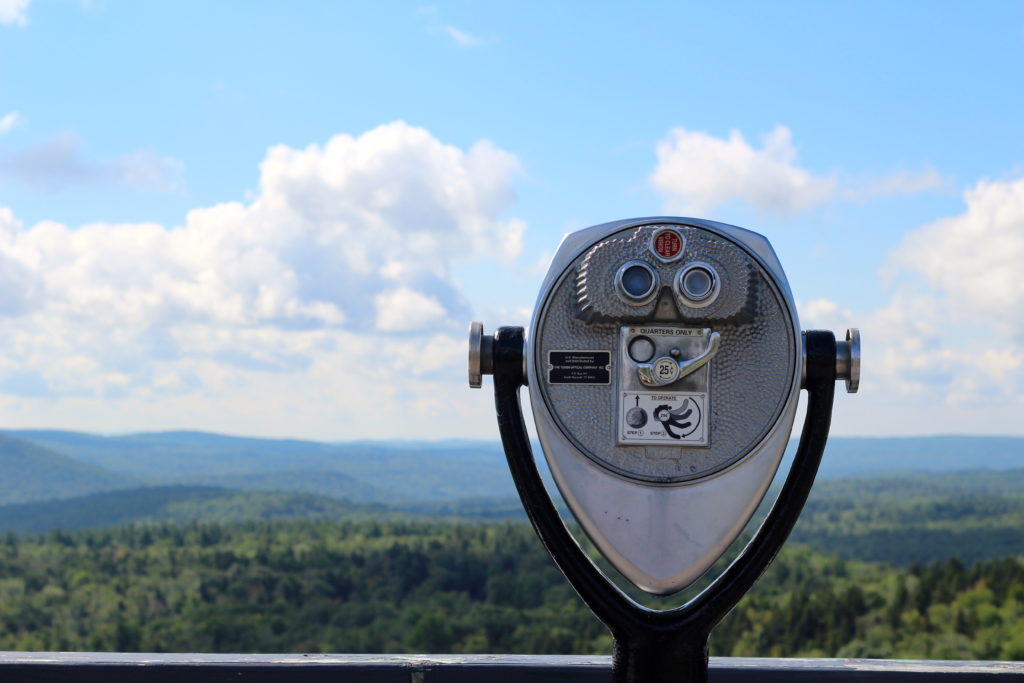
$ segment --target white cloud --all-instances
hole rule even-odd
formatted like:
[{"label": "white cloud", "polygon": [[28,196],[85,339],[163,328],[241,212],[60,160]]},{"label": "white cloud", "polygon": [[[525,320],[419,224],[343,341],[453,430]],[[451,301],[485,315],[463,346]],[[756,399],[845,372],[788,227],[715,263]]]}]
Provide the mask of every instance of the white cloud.
[{"label": "white cloud", "polygon": [[[1024,179],[1000,182],[982,181],[964,193],[966,208],[962,214],[937,221],[913,231],[892,251],[882,274],[890,290],[888,302],[873,311],[852,312],[826,300],[810,301],[800,308],[804,326],[841,330],[848,326],[860,326],[864,333],[866,387],[874,392],[869,401],[908,399],[919,406],[932,406],[933,431],[956,431],[966,424],[979,424],[990,415],[1004,416],[1002,431],[1018,430],[1018,425],[1005,422],[1006,413],[1019,416],[1024,408],[1024,285],[1020,263],[1024,263]],[[976,410],[972,421],[949,421],[950,411]]]},{"label": "white cloud", "polygon": [[391,332],[419,331],[437,325],[443,321],[446,315],[446,310],[435,297],[429,296],[406,287],[401,287],[376,295],[375,302],[377,312],[375,325],[377,330]]},{"label": "white cloud", "polygon": [[656,147],[658,164],[651,176],[651,183],[663,196],[671,212],[701,214],[711,208],[735,199],[743,199],[759,209],[784,213],[793,213],[830,199],[836,191],[836,180],[831,177],[817,177],[795,164],[796,154],[789,129],[784,126],[778,126],[765,136],[760,149],[753,148],[739,131],[732,130],[726,140],[701,132],[675,128]]},{"label": "white cloud", "polygon": [[28,18],[27,11],[31,0],[0,0],[0,25],[6,25],[25,26],[28,22]]},{"label": "white cloud", "polygon": [[851,324],[855,317],[854,313],[847,309],[841,309],[837,303],[824,298],[818,298],[799,305],[799,315],[805,321],[813,321],[813,327],[819,329],[838,330],[857,325]]},{"label": "white cloud", "polygon": [[0,135],[6,134],[22,122],[23,118],[19,112],[15,111],[12,111],[0,118]]},{"label": "white cloud", "polygon": [[74,187],[101,185],[118,185],[147,190],[171,190],[179,185],[182,168],[181,162],[167,157],[162,157],[151,151],[142,151],[113,159],[94,161],[83,159],[76,136],[64,132],[42,143],[30,146],[12,153],[0,154],[0,178],[6,177],[43,192],[57,192]]},{"label": "white cloud", "polygon": [[477,47],[484,44],[484,40],[480,38],[470,35],[450,25],[445,25],[437,28],[442,32],[449,36],[455,43],[461,47]]},{"label": "white cloud", "polygon": [[870,200],[878,197],[895,196],[910,196],[930,191],[951,192],[954,185],[952,179],[933,168],[928,168],[922,171],[903,171],[864,181],[858,186],[846,188],[844,192],[844,197],[851,200]]},{"label": "white cloud", "polygon": [[799,165],[790,130],[781,124],[764,136],[760,148],[753,147],[739,131],[732,130],[727,138],[719,138],[703,132],[674,128],[655,146],[658,162],[649,179],[651,184],[662,196],[668,212],[689,215],[702,215],[714,208],[732,201],[744,201],[760,211],[782,214],[793,214],[835,199],[860,201],[884,196],[916,194],[927,191],[948,189],[952,182],[932,168],[917,172],[905,171],[859,181],[842,180],[837,173],[817,174]]},{"label": "white cloud", "polygon": [[[319,437],[370,436],[383,425],[386,401],[416,403],[419,424],[438,429],[438,400],[464,381],[464,328],[470,312],[451,272],[455,264],[477,258],[509,259],[519,254],[524,224],[500,218],[515,200],[511,182],[518,170],[517,158],[485,141],[464,150],[441,143],[425,130],[397,121],[357,136],[337,135],[322,145],[271,148],[262,162],[259,191],[250,203],[229,203],[193,210],[181,226],[94,223],[74,229],[50,221],[22,227],[9,210],[0,208],[0,293],[0,393],[20,397],[8,406],[7,423],[39,424],[40,416],[70,426],[87,414],[115,431],[117,420],[138,429],[154,419],[144,411],[169,410],[186,425],[245,432],[282,433],[301,423]],[[220,424],[194,406],[222,406]],[[305,424],[329,408],[337,413],[336,420]],[[262,391],[268,406],[255,406],[253,393]]]},{"label": "white cloud", "polygon": [[465,48],[479,47],[488,42],[482,38],[472,35],[449,24],[445,24],[440,21],[440,13],[437,7],[433,5],[419,7],[417,13],[427,18],[429,22],[425,30],[430,33],[439,33],[449,37],[457,46]]},{"label": "white cloud", "polygon": [[951,319],[966,317],[986,321],[1020,342],[1024,343],[1024,223],[1024,179],[1010,182],[981,182],[963,194],[967,208],[964,214],[935,222],[908,235],[894,252],[885,271],[890,278],[906,270],[919,275],[950,305],[948,314]]}]

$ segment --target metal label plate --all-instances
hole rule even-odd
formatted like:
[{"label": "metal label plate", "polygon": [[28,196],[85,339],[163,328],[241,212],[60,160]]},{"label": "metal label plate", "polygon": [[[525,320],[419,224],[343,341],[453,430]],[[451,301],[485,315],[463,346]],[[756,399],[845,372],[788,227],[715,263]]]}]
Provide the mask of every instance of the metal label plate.
[{"label": "metal label plate", "polygon": [[608,385],[611,381],[611,352],[600,350],[553,350],[548,352],[548,384]]}]

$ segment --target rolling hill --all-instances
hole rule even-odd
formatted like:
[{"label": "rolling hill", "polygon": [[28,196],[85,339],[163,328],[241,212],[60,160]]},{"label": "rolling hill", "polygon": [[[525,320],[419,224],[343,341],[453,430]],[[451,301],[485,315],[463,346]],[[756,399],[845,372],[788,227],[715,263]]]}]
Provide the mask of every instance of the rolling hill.
[{"label": "rolling hill", "polygon": [[[818,551],[846,558],[906,565],[956,557],[967,564],[1008,555],[1024,555],[1024,469],[999,472],[921,473],[864,478],[828,479],[817,482],[789,542],[808,545]],[[463,519],[476,521],[526,519],[517,499],[465,499],[393,505],[352,503],[314,494],[276,491],[241,491],[208,486],[175,485],[118,490],[53,501],[0,505],[0,532],[12,531],[40,533],[59,528],[71,530],[166,520],[182,524],[195,521],[228,523],[253,521],[299,519],[312,520],[426,518]]]},{"label": "rolling hill", "polygon": [[[843,477],[892,471],[947,472],[970,470],[1004,470],[1024,467],[1024,438],[993,436],[942,436],[919,437],[831,437],[828,442],[819,477]],[[790,452],[795,451],[795,440],[790,443]]]},{"label": "rolling hill", "polygon": [[0,434],[0,504],[73,497],[90,493],[138,485],[138,480],[128,475],[112,472],[104,468],[77,460],[39,445],[10,436]]},{"label": "rolling hill", "polygon": [[363,442],[336,444],[308,441],[246,438],[196,432],[176,432],[107,436],[61,431],[24,430],[7,432],[11,436],[30,441],[86,463],[114,471],[148,484],[214,484],[228,487],[312,492],[355,500],[387,502],[433,501],[472,497],[515,497],[515,493],[499,444],[487,442],[449,442],[443,445],[422,442],[375,444]]},{"label": "rolling hill", "polygon": [[820,551],[844,557],[902,565],[940,560],[954,555],[965,563],[1010,555],[1024,555],[1024,468],[996,472],[982,471],[950,473],[906,473],[867,478],[825,479],[816,484],[790,540],[795,543],[804,543]]},{"label": "rolling hill", "polygon": [[389,514],[382,506],[357,505],[327,497],[300,493],[237,491],[214,487],[186,486],[165,486],[161,487],[145,487],[91,494],[80,497],[42,502],[0,505],[0,531],[43,533],[53,529],[75,530],[154,521],[166,521],[185,524],[195,521],[229,523],[262,520],[295,519],[333,520],[350,518],[357,519],[377,518]]}]

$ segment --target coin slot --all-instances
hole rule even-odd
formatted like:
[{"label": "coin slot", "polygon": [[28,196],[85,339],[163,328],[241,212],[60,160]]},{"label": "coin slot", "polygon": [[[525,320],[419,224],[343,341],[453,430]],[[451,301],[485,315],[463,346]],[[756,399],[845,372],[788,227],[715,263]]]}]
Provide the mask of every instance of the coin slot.
[{"label": "coin slot", "polygon": [[628,351],[630,358],[636,362],[641,363],[645,363],[651,360],[655,353],[655,344],[651,339],[645,336],[638,336],[629,341]]}]

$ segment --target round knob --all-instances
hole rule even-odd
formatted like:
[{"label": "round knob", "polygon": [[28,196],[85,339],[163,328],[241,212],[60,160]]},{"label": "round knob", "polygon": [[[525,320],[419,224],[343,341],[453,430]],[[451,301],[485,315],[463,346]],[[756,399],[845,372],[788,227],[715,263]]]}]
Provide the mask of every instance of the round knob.
[{"label": "round knob", "polygon": [[653,376],[658,384],[665,385],[673,382],[680,376],[680,370],[678,362],[672,358],[666,356],[658,359],[653,363]]},{"label": "round knob", "polygon": [[646,411],[644,409],[637,407],[632,407],[626,414],[626,421],[629,426],[635,429],[638,429],[644,426],[648,420]]},{"label": "round knob", "polygon": [[482,374],[493,374],[493,337],[485,336],[482,322],[474,321],[470,323],[469,334],[468,371],[469,387],[474,388],[482,388]]},{"label": "round knob", "polygon": [[855,393],[859,390],[861,345],[859,328],[848,328],[845,341],[836,341],[836,358],[835,371],[837,380],[842,379],[846,381],[846,388],[848,393]]}]

